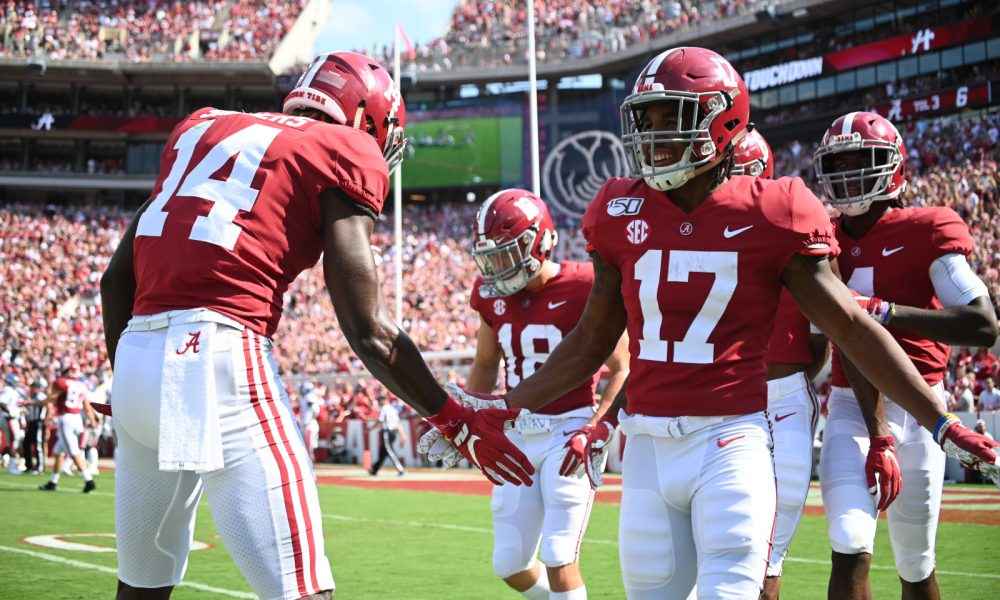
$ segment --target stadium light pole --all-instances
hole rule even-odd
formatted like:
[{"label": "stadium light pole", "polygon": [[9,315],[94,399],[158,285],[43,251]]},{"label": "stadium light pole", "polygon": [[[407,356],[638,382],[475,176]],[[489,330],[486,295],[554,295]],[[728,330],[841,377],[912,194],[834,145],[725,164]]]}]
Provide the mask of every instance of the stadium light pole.
[{"label": "stadium light pole", "polygon": [[535,39],[535,0],[528,0],[528,56],[529,78],[529,123],[530,149],[532,176],[532,192],[540,197],[540,177],[539,154],[538,125],[537,86]]},{"label": "stadium light pole", "polygon": [[[394,227],[395,249],[394,263],[395,269],[395,320],[397,324],[402,324],[402,296],[403,292],[402,263],[402,193],[401,189],[402,181],[401,176],[402,166],[401,162],[397,166],[394,173]],[[400,27],[398,24],[394,29],[394,71],[393,76],[398,90],[400,85]]]}]

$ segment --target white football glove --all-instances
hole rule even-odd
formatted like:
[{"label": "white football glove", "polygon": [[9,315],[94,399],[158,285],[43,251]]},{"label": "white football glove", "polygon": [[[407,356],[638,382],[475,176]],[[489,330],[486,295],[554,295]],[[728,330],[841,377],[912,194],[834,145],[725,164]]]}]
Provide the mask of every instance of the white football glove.
[{"label": "white football glove", "polygon": [[[418,453],[425,455],[430,462],[442,461],[442,468],[452,468],[463,459],[462,455],[452,443],[445,439],[441,432],[437,428],[432,428],[420,438],[417,447]],[[507,403],[502,397],[488,398],[481,397],[467,392],[455,383],[449,383],[444,386],[446,392],[464,405],[478,411],[487,408],[508,409]],[[527,412],[522,410],[522,415]]]}]

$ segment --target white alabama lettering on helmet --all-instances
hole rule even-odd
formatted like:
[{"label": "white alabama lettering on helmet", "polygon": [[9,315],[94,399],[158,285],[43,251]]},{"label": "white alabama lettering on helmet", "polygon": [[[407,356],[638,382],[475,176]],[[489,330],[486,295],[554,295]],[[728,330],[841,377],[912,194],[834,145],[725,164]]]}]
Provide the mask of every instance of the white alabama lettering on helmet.
[{"label": "white alabama lettering on helmet", "polygon": [[529,220],[535,220],[540,214],[538,209],[530,199],[522,196],[515,201],[514,203],[525,215]]}]

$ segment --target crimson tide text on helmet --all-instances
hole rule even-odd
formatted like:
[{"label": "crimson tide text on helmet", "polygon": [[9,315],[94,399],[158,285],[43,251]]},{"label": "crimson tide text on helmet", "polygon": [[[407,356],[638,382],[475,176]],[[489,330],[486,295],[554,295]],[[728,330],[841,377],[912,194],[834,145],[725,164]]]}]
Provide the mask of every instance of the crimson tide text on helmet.
[{"label": "crimson tide text on helmet", "polygon": [[[868,112],[852,112],[835,120],[827,131],[814,155],[814,169],[819,183],[828,201],[845,215],[855,216],[867,213],[873,201],[894,200],[906,187],[905,173],[906,151],[902,137],[892,123],[880,115]],[[839,153],[863,152],[865,166],[838,171],[834,159]]]},{"label": "crimson tide text on helmet", "polygon": [[736,145],[734,152],[733,164],[731,175],[744,175],[757,176],[769,179],[773,178],[774,172],[771,148],[765,139],[755,128],[749,127],[747,133]]},{"label": "crimson tide text on helmet", "polygon": [[[655,57],[641,72],[630,95],[626,97],[621,107],[622,137],[632,177],[643,177],[648,185],[660,191],[678,188],[694,177],[709,170],[728,158],[734,146],[745,133],[749,117],[749,93],[741,77],[723,57],[710,50],[694,47],[680,47],[667,50]],[[677,124],[674,130],[643,130],[643,114],[648,105],[659,102],[672,102],[677,104]],[[681,160],[662,165],[657,165],[657,151],[667,144],[686,144]]]},{"label": "crimson tide text on helmet", "polygon": [[538,274],[544,261],[550,257],[557,240],[557,234],[547,207],[541,198],[529,191],[521,189],[506,189],[495,193],[486,200],[476,215],[474,246],[472,254],[484,284],[480,291],[484,297],[508,296],[521,290]]},{"label": "crimson tide text on helmet", "polygon": [[295,109],[311,108],[326,114],[337,123],[346,125],[371,133],[381,149],[391,172],[402,161],[405,144],[405,106],[396,84],[387,70],[374,60],[355,52],[333,52],[317,56],[284,101],[283,112],[290,115]]}]

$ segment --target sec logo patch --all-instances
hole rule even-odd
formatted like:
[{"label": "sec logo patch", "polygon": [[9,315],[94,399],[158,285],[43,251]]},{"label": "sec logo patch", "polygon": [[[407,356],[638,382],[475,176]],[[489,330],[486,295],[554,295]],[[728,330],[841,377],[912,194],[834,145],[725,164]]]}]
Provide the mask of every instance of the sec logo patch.
[{"label": "sec logo patch", "polygon": [[635,245],[639,245],[643,243],[647,240],[649,233],[649,225],[644,219],[635,219],[626,226],[626,236],[628,241]]},{"label": "sec logo patch", "polygon": [[501,299],[496,299],[493,304],[493,309],[496,315],[500,316],[504,314],[506,310],[506,304],[505,300]]}]

